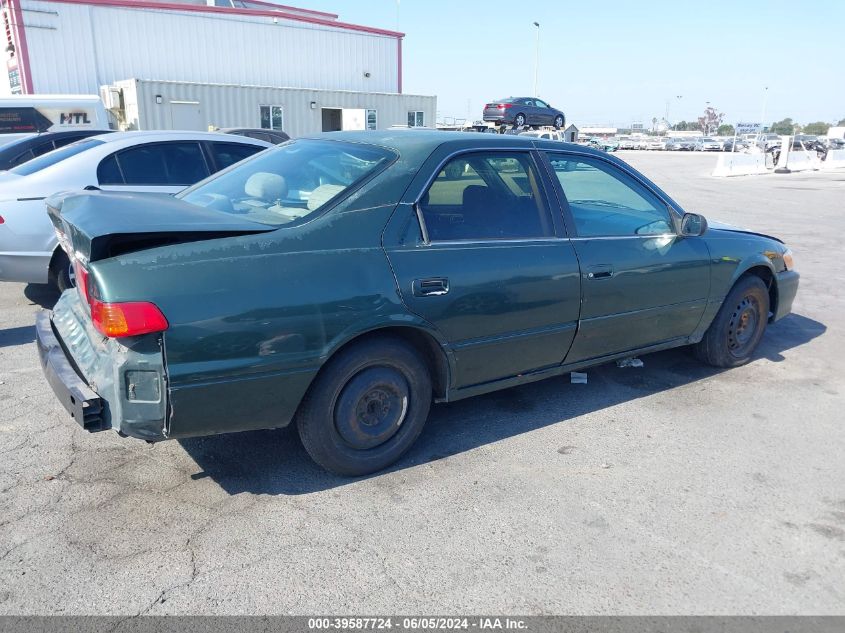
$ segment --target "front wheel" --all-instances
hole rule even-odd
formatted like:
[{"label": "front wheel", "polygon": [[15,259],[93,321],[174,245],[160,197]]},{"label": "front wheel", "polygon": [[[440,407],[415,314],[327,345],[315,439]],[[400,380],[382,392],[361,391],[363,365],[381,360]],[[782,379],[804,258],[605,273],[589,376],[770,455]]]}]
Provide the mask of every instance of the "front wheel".
[{"label": "front wheel", "polygon": [[328,471],[345,476],[357,476],[369,474],[385,468],[400,458],[418,437],[427,419],[432,399],[432,384],[426,365],[409,345],[394,337],[359,342],[342,351],[323,368],[301,404],[296,417],[298,430],[304,447],[313,460]]},{"label": "front wheel", "polygon": [[555,117],[554,122],[554,126],[556,129],[560,129],[563,127],[565,120],[564,122],[564,117],[561,115],[559,115]]},{"label": "front wheel", "polygon": [[748,363],[766,329],[769,313],[769,297],[768,290],[762,280],[756,276],[750,275],[741,278],[729,293],[716,316],[701,341],[694,346],[694,352],[698,359],[710,365],[718,367],[735,367]]}]

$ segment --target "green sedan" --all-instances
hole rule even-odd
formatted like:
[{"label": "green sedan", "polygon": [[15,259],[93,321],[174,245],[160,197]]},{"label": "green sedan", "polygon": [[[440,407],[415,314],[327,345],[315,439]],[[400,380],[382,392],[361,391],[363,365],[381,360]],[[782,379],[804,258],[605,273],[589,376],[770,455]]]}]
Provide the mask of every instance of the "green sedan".
[{"label": "green sedan", "polygon": [[706,221],[703,216],[686,212],[662,190],[622,161],[591,148],[523,137],[417,131],[337,133],[288,142],[235,165],[171,198],[94,191],[49,198],[46,208],[76,271],[77,287],[63,292],[54,309],[37,315],[37,344],[46,378],[71,416],[87,431],[115,430],[121,435],[151,441],[296,425],[308,453],[324,468],[343,475],[361,475],[383,469],[400,458],[420,434],[433,402],[453,401],[648,352],[689,345],[704,363],[731,368],[749,362],[768,323],[788,315],[799,284],[791,253],[779,239]]}]

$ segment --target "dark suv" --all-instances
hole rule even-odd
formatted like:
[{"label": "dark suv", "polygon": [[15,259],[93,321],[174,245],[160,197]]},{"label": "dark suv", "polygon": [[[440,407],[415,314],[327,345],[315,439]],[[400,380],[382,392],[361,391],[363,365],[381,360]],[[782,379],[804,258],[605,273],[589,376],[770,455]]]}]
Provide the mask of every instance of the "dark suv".
[{"label": "dark suv", "polygon": [[486,104],[482,118],[486,122],[492,122],[502,125],[511,125],[515,127],[530,126],[553,126],[559,129],[565,125],[565,116],[563,112],[552,107],[540,99],[534,98],[508,98]]}]

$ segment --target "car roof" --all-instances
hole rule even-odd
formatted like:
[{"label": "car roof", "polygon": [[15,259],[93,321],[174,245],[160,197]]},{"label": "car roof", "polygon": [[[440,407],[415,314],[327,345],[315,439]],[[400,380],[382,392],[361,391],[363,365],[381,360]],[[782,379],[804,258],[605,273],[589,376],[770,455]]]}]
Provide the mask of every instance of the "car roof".
[{"label": "car roof", "polygon": [[214,141],[241,142],[270,146],[267,142],[256,139],[240,136],[233,139],[233,135],[217,132],[189,131],[157,130],[149,131],[135,131],[117,132],[90,137],[109,143],[116,143],[126,141],[148,142],[174,140],[199,140]]},{"label": "car roof", "polygon": [[416,130],[411,127],[393,130],[332,132],[306,137],[313,140],[331,140],[374,145],[393,150],[402,155],[429,155],[440,146],[446,146],[454,151],[466,149],[531,149],[536,147],[551,148],[559,151],[568,149],[582,153],[588,152],[603,157],[607,155],[603,152],[585,148],[581,145],[553,140],[541,139],[533,136],[509,134],[492,134],[472,132],[458,132],[434,130]]}]

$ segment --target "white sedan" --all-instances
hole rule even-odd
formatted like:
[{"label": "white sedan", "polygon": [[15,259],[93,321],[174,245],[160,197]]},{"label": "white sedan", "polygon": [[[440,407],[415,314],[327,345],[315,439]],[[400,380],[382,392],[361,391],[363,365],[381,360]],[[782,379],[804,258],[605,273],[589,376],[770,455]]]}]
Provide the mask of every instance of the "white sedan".
[{"label": "white sedan", "polygon": [[44,199],[56,192],[85,189],[172,194],[273,145],[261,140],[219,133],[156,131],[132,131],[91,137],[48,153],[0,174],[0,281],[39,283],[52,282],[62,291],[72,284],[72,273],[65,253],[58,245],[55,233],[46,211]]}]

